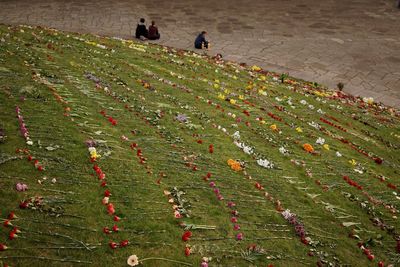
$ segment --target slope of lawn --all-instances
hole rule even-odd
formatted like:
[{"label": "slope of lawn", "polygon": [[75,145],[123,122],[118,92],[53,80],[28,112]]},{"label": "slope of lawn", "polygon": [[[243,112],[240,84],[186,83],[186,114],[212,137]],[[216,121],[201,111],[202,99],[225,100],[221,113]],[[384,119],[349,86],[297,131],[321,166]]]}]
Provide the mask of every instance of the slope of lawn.
[{"label": "slope of lawn", "polygon": [[397,110],[375,103],[370,99],[355,98],[338,91],[329,91],[319,85],[264,71],[256,66],[245,66],[230,62],[223,62],[191,52],[143,43],[25,26],[11,27],[0,24],[0,266],[178,266],[387,266],[400,264],[400,250],[398,209],[400,198],[400,116]]}]

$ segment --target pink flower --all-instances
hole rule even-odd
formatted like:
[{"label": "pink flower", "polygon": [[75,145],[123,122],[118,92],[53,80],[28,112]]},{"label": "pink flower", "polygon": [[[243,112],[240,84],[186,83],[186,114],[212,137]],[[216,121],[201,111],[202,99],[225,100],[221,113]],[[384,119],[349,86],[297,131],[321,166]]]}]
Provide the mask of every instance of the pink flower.
[{"label": "pink flower", "polygon": [[229,202],[228,202],[227,206],[231,208],[236,206],[237,205],[233,202],[231,201]]},{"label": "pink flower", "polygon": [[232,217],[231,220],[232,223],[237,223],[237,218],[236,217]]},{"label": "pink flower", "polygon": [[243,233],[238,233],[236,236],[236,238],[238,241],[243,240]]},{"label": "pink flower", "polygon": [[209,183],[210,187],[215,187],[216,186],[215,182],[211,182]]},{"label": "pink flower", "polygon": [[234,226],[234,230],[237,230],[235,231],[240,230],[240,225],[236,224]]},{"label": "pink flower", "polygon": [[28,187],[26,184],[21,183],[17,183],[16,186],[16,190],[20,192],[25,191],[29,188]]}]

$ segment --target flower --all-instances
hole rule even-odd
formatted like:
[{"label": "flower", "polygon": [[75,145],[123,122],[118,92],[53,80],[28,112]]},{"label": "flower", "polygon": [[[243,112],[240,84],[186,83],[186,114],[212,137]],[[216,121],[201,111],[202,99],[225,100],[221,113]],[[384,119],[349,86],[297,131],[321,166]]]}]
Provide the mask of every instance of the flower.
[{"label": "flower", "polygon": [[128,240],[124,240],[120,242],[120,247],[125,247],[129,245],[129,241]]},{"label": "flower", "polygon": [[243,240],[243,233],[238,233],[236,236],[236,240],[241,241],[239,240]]},{"label": "flower", "polygon": [[29,188],[28,187],[26,184],[22,183],[17,183],[16,186],[16,190],[20,192],[25,191]]},{"label": "flower", "polygon": [[324,144],[323,147],[325,150],[330,150],[330,148],[328,144]]},{"label": "flower", "polygon": [[236,224],[234,226],[234,230],[240,230],[240,225]]},{"label": "flower", "polygon": [[105,205],[109,203],[109,197],[104,197],[102,200],[102,204]]},{"label": "flower", "polygon": [[115,209],[113,204],[111,203],[109,203],[107,207],[107,210],[109,214],[114,214],[115,213]]},{"label": "flower", "polygon": [[182,240],[186,242],[187,241],[191,238],[192,234],[190,231],[186,231],[182,236]]},{"label": "flower", "polygon": [[118,244],[114,242],[110,241],[109,244],[109,245],[112,249],[116,249],[118,246]]},{"label": "flower", "polygon": [[320,137],[316,140],[316,144],[324,145],[325,141],[325,139]]},{"label": "flower", "polygon": [[303,145],[304,150],[305,150],[310,153],[314,152],[314,148],[309,144],[307,143]]},{"label": "flower", "polygon": [[277,130],[277,128],[276,124],[272,124],[270,127],[270,129],[271,129],[275,131]]},{"label": "flower", "polygon": [[118,232],[119,230],[118,226],[116,225],[115,224],[112,228],[113,232]]},{"label": "flower", "polygon": [[17,218],[18,217],[14,214],[16,213],[12,211],[12,212],[9,213],[8,218],[10,220]]},{"label": "flower", "polygon": [[342,157],[342,155],[338,150],[336,153],[337,158],[338,157]]},{"label": "flower", "polygon": [[188,246],[186,246],[185,251],[185,255],[188,256],[191,254],[191,248]]},{"label": "flower", "polygon": [[127,260],[127,264],[130,266],[135,266],[139,265],[139,260],[137,256],[136,255],[133,255],[129,256]]},{"label": "flower", "polygon": [[7,249],[8,248],[5,244],[1,243],[0,244],[0,251],[3,251]]}]

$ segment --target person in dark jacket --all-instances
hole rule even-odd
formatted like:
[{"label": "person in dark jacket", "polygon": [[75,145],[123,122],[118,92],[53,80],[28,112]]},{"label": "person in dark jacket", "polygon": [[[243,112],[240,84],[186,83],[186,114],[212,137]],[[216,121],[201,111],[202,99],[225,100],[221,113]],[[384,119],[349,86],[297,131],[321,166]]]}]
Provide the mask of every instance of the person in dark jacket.
[{"label": "person in dark jacket", "polygon": [[209,47],[209,43],[205,38],[205,37],[207,33],[206,31],[202,31],[197,37],[195,40],[194,44],[195,48],[200,49],[206,48],[207,50]]},{"label": "person in dark jacket", "polygon": [[148,35],[148,32],[145,25],[145,19],[143,18],[141,18],[139,24],[137,26],[135,36],[137,39],[141,39],[143,40],[147,39]]},{"label": "person in dark jacket", "polygon": [[155,21],[152,21],[152,23],[149,27],[148,32],[148,39],[151,40],[156,40],[160,39],[160,34],[159,34],[157,26],[155,26]]}]

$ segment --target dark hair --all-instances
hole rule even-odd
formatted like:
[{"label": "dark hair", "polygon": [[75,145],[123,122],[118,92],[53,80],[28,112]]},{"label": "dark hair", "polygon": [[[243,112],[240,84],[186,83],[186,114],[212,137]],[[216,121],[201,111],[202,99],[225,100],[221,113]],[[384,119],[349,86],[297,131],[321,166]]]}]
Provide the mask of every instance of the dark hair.
[{"label": "dark hair", "polygon": [[153,19],[152,24],[153,25],[155,25],[155,21]]},{"label": "dark hair", "polygon": [[202,31],[201,34],[203,35],[207,33],[206,31]]},{"label": "dark hair", "polygon": [[141,23],[144,23],[145,21],[144,17],[143,19],[142,17],[140,20]]}]

